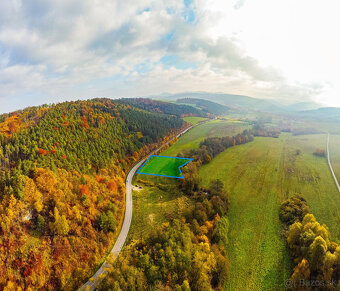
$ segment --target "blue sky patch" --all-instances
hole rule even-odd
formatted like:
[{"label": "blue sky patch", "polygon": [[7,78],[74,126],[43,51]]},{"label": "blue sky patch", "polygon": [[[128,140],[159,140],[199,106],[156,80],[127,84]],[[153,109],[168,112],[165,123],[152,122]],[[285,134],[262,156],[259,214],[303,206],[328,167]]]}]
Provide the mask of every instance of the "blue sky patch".
[{"label": "blue sky patch", "polygon": [[184,0],[184,4],[186,8],[182,14],[184,18],[187,23],[192,24],[195,20],[196,16],[191,4],[192,4],[193,0]]},{"label": "blue sky patch", "polygon": [[181,60],[175,55],[166,55],[161,58],[160,61],[165,69],[170,69],[168,68],[174,67],[177,69],[183,69],[181,70],[191,69],[195,69],[197,66],[197,64],[192,62],[186,62]]},{"label": "blue sky patch", "polygon": [[138,14],[141,14],[145,12],[149,12],[152,10],[150,8],[146,8],[140,11],[139,12]]},{"label": "blue sky patch", "polygon": [[187,7],[188,8],[191,4],[193,1],[194,0],[184,0],[185,7]]},{"label": "blue sky patch", "polygon": [[172,39],[174,35],[175,32],[173,31],[169,33],[165,36],[166,41],[167,40],[168,41]]},{"label": "blue sky patch", "polygon": [[153,66],[150,61],[151,60],[145,60],[147,61],[137,64],[134,68],[134,70],[138,72],[140,74],[146,73],[152,71],[153,67]]}]

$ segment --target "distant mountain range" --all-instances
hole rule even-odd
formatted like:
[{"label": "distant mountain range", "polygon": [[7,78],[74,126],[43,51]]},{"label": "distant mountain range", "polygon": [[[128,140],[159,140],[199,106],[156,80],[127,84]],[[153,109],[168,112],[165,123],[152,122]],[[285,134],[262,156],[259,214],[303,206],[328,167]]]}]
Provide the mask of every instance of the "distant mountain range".
[{"label": "distant mountain range", "polygon": [[308,110],[300,112],[301,115],[307,117],[311,117],[320,119],[324,119],[336,121],[340,121],[340,108],[338,107],[322,107],[324,108],[319,108],[315,110]]},{"label": "distant mountain range", "polygon": [[300,103],[295,103],[288,106],[286,107],[294,111],[301,111],[310,110],[314,110],[318,109],[322,107],[322,105],[312,102],[298,102]]},{"label": "distant mountain range", "polygon": [[264,112],[287,113],[293,111],[297,112],[300,111],[313,110],[322,107],[322,105],[312,102],[301,102],[287,105],[280,101],[264,99],[260,99],[242,95],[238,95],[221,93],[195,92],[183,92],[185,93],[167,94],[165,93],[160,95],[154,96],[149,96],[149,98],[166,100],[170,101],[174,101],[178,99],[188,98],[195,99],[202,99],[210,101],[235,109],[243,111],[260,111]]}]

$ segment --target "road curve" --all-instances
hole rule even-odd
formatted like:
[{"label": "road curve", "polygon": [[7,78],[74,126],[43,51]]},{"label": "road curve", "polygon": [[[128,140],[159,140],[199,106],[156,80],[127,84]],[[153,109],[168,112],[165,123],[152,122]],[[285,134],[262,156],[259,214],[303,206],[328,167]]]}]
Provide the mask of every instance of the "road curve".
[{"label": "road curve", "polygon": [[327,145],[327,153],[328,163],[332,174],[338,190],[340,193],[340,186],[337,179],[331,164],[330,158],[329,143],[330,135],[328,132]]},{"label": "road curve", "polygon": [[[125,242],[131,225],[133,208],[132,189],[133,188],[132,183],[133,177],[138,169],[145,161],[149,156],[156,153],[166,145],[170,143],[174,138],[165,143],[161,146],[152,152],[146,157],[140,161],[131,169],[126,179],[126,206],[124,220],[120,233],[108,257],[114,260],[119,254]],[[77,291],[92,291],[96,289],[103,279],[107,273],[107,269],[112,265],[106,260],[102,265],[92,277],[84,284]],[[194,127],[192,126],[179,133],[175,138],[179,137],[192,128]]]}]

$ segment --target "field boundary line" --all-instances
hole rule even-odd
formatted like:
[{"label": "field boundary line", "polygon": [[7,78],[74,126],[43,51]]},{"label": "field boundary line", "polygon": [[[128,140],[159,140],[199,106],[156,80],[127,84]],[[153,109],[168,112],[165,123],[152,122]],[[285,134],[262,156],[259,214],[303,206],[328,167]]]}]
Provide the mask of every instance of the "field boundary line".
[{"label": "field boundary line", "polygon": [[[184,179],[183,174],[181,168],[193,160],[195,159],[189,158],[176,157],[166,156],[154,155],[150,155],[149,157],[139,169],[137,172],[137,174],[141,174],[148,175],[166,177],[175,178]],[[147,163],[152,157],[164,158],[173,159],[178,159],[187,160],[187,162],[178,167],[179,171],[181,176],[173,176],[160,174],[146,173],[141,172],[141,171]]]}]

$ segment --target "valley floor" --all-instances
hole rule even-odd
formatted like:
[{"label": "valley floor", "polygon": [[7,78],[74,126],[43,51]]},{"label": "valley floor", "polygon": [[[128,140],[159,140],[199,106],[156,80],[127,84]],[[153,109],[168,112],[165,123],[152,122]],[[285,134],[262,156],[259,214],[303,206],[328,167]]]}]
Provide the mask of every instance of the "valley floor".
[{"label": "valley floor", "polygon": [[[340,223],[340,196],[333,181],[325,158],[312,156],[312,152],[326,142],[326,135],[294,136],[283,133],[279,139],[269,138],[255,138],[255,142],[231,148],[220,154],[207,165],[200,168],[200,175],[204,185],[208,185],[211,179],[218,178],[222,180],[231,198],[231,204],[228,216],[230,221],[228,253],[230,261],[230,277],[225,289],[229,290],[277,290],[284,289],[284,280],[290,276],[290,260],[283,240],[281,236],[282,228],[278,214],[280,203],[288,197],[297,194],[305,197],[317,219],[329,227],[333,240],[338,241],[340,237],[340,232],[338,227]],[[301,153],[297,154],[297,149],[301,149]]]},{"label": "valley floor", "polygon": [[[305,197],[318,221],[326,224],[329,228],[333,241],[340,241],[340,195],[337,191],[325,158],[316,157],[312,154],[316,148],[325,148],[327,138],[326,134],[314,135],[293,136],[287,133],[282,133],[279,139],[258,137],[252,142],[230,148],[218,155],[208,164],[199,168],[203,186],[208,186],[211,180],[218,178],[223,182],[231,200],[228,216],[230,222],[229,235],[229,242],[227,249],[230,262],[230,276],[227,282],[226,290],[285,290],[284,282],[291,275],[290,260],[282,234],[283,229],[279,219],[279,206],[287,198],[295,194]],[[144,179],[142,191],[134,191],[134,210],[132,226],[129,236],[129,240],[140,237],[151,231],[155,225],[165,221],[165,216],[170,216],[191,203],[187,197],[176,197],[176,179],[138,175],[134,183]],[[201,125],[188,132],[162,154],[174,156],[185,149],[197,148],[201,140],[208,136],[218,136],[233,135],[247,127],[243,124],[234,125],[224,121],[213,121]]]}]

